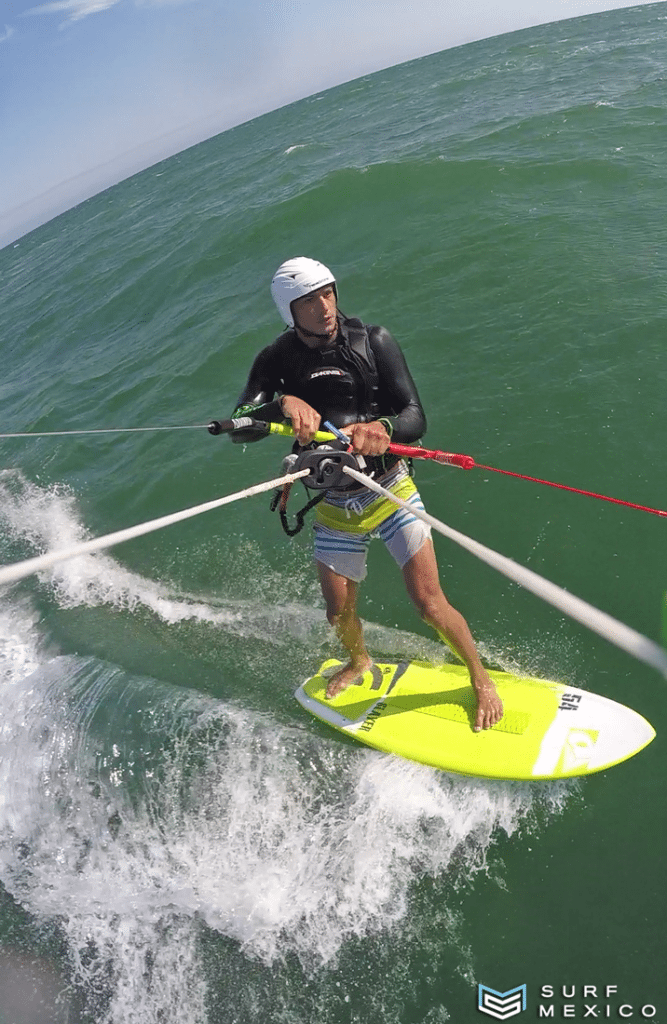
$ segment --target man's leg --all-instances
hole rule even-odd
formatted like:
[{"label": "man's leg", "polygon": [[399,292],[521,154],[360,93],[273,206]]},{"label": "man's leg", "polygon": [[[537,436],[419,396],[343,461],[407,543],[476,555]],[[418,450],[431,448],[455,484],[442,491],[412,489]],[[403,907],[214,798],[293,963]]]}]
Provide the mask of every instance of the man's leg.
[{"label": "man's leg", "polygon": [[328,621],[334,628],[340,640],[349,653],[350,662],[331,677],[326,692],[327,698],[332,698],[360,677],[373,664],[365,646],[362,627],[356,609],[358,590],[358,583],[336,573],[326,565],[318,560],[317,565],[322,591],[326,604],[326,610]]},{"label": "man's leg", "polygon": [[441,589],[433,544],[430,538],[403,567],[403,574],[408,592],[422,619],[434,628],[469,670],[471,681],[476,693],[478,705],[474,731],[490,727],[500,721],[503,712],[502,703],[492,682],[481,662],[468,626],[462,615],[450,605]]}]

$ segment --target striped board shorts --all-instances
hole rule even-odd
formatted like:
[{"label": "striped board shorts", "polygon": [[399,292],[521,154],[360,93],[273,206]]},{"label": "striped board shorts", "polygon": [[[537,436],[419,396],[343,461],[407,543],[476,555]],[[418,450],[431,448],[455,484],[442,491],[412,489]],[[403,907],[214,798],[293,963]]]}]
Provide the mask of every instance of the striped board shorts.
[{"label": "striped board shorts", "polygon": [[[329,492],[316,508],[314,558],[339,575],[356,582],[361,582],[367,574],[366,563],[368,548],[372,539],[377,538],[382,540],[401,569],[420,550],[431,534],[430,527],[410,512],[368,488],[361,488],[351,492]],[[377,482],[417,509],[424,510],[423,504],[405,463],[401,461]]]}]

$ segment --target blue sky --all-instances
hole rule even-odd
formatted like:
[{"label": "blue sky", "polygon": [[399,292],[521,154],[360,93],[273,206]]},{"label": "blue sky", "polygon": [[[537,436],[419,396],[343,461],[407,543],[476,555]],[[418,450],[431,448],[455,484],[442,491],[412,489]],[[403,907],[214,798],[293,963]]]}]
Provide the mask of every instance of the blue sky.
[{"label": "blue sky", "polygon": [[58,213],[144,167],[252,117],[331,86],[416,57],[519,28],[639,4],[615,0],[412,0],[68,0],[40,3],[0,0],[0,245],[4,245]]}]

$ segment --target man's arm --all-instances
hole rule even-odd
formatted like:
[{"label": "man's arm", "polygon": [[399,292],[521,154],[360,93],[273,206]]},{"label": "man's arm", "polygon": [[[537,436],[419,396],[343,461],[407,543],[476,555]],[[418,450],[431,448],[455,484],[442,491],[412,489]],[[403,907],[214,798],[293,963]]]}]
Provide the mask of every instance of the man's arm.
[{"label": "man's arm", "polygon": [[369,330],[369,340],[375,358],[380,380],[380,393],[389,400],[393,413],[385,418],[391,423],[391,439],[397,442],[410,444],[418,440],[426,431],[426,419],[416,386],[408,368],[403,352],[391,334],[384,327],[372,326]]},{"label": "man's arm", "polygon": [[[282,380],[277,370],[274,345],[270,345],[259,353],[254,362],[246,384],[239,398],[232,416],[251,416],[264,422],[281,422],[285,420],[279,400],[274,400],[275,393],[282,390]],[[233,443],[247,443],[259,440],[265,435],[251,429],[234,432],[231,436]]]},{"label": "man's arm", "polygon": [[368,330],[369,341],[374,355],[379,379],[380,401],[388,404],[387,414],[370,423],[352,423],[342,429],[350,438],[356,452],[362,455],[375,456],[384,455],[391,440],[399,441],[403,444],[409,444],[419,439],[426,429],[426,420],[417,389],[400,346],[384,327],[370,326]]},{"label": "man's arm", "polygon": [[411,443],[418,440],[426,430],[426,419],[417,390],[401,349],[391,334],[383,327],[373,325],[368,327],[369,342],[374,355],[379,377],[380,401],[388,404],[387,413],[378,420],[367,423],[350,424],[342,429],[350,435],[355,451],[363,455],[375,456],[384,454],[392,440],[402,443]]}]

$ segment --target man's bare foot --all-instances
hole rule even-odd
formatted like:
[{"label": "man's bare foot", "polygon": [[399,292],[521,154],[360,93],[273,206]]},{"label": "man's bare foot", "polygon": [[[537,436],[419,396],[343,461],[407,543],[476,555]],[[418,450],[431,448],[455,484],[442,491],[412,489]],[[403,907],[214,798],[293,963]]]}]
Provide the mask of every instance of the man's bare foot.
[{"label": "man's bare foot", "polygon": [[478,705],[476,719],[473,728],[475,732],[490,728],[498,723],[503,717],[503,705],[493,682],[486,671],[483,671],[471,680],[476,693]]},{"label": "man's bare foot", "polygon": [[351,661],[340,669],[331,677],[327,686],[325,695],[327,699],[331,699],[336,696],[350,685],[357,681],[367,671],[371,668],[373,663],[371,658],[366,658],[358,664],[353,664]]}]

